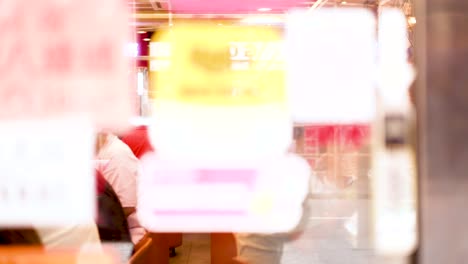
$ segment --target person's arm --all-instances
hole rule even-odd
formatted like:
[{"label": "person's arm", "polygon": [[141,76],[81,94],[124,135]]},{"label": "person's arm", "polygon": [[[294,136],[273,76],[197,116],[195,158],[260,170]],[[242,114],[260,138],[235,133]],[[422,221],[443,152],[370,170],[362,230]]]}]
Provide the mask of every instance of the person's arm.
[{"label": "person's arm", "polygon": [[134,207],[123,207],[123,210],[126,218],[128,218],[129,214],[130,216],[131,214],[136,212],[136,208]]},{"label": "person's arm", "polygon": [[103,174],[105,175],[106,179],[112,187],[117,195],[124,209],[126,216],[132,213],[135,209],[137,201],[137,190],[136,183],[138,171],[138,160],[133,156],[128,157],[122,156],[118,156],[118,157],[111,159]]}]

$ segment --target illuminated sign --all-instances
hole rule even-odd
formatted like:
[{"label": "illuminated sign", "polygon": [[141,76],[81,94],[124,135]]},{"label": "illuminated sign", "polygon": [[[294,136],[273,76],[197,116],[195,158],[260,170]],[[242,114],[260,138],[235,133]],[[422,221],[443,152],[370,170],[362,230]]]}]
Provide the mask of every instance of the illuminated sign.
[{"label": "illuminated sign", "polygon": [[[160,48],[155,47],[153,55],[170,55],[167,67],[151,74],[152,88],[156,95],[153,112],[157,122],[149,130],[151,139],[161,157],[207,159],[215,160],[222,158],[243,159],[282,155],[288,148],[292,138],[292,130],[284,83],[284,71],[271,67],[269,56],[273,56],[281,35],[275,30],[269,27],[220,27],[207,24],[182,24],[174,27],[169,31],[161,31],[153,36],[153,41],[159,44]],[[268,46],[270,51],[264,53],[246,54],[244,49],[239,48],[246,43],[253,46]],[[247,54],[253,58],[246,70],[233,70],[233,60],[244,60]],[[234,52],[233,43],[240,47]]]},{"label": "illuminated sign", "polygon": [[[291,230],[298,224],[302,214],[302,203],[308,192],[308,182],[310,170],[306,161],[294,155],[282,156],[275,159],[266,159],[240,162],[228,161],[215,163],[202,163],[185,160],[161,160],[154,155],[150,155],[143,158],[143,168],[139,183],[138,215],[142,225],[149,230],[156,232],[172,232],[176,231],[191,232],[257,232],[261,233],[284,232]],[[287,178],[286,175],[295,175]]]}]

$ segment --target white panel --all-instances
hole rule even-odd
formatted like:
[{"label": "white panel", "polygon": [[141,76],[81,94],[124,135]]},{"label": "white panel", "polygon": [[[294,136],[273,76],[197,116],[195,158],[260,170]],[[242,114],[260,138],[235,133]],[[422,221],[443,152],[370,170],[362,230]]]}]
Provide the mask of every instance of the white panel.
[{"label": "white panel", "polygon": [[327,9],[323,8],[310,13],[303,11],[292,12],[287,18],[286,27],[286,45],[287,83],[294,121],[308,123],[348,123],[367,122],[371,120],[374,114],[374,103],[376,64],[376,53],[375,20],[372,14],[368,10],[360,9]]},{"label": "white panel", "polygon": [[31,225],[62,225],[76,223],[88,223],[94,219],[95,209],[95,178],[92,163],[92,159],[94,151],[94,132],[89,122],[78,120],[55,120],[4,122],[0,122],[0,204],[0,226]]}]

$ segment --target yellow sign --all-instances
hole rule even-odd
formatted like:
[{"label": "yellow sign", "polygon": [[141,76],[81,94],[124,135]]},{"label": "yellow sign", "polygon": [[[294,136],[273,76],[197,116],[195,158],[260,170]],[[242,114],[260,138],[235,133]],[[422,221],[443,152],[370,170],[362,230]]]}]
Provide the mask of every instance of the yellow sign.
[{"label": "yellow sign", "polygon": [[158,100],[170,101],[193,104],[212,105],[254,105],[274,103],[283,103],[285,99],[284,72],[273,67],[274,62],[254,60],[247,61],[246,66],[241,69],[233,69],[231,43],[238,42],[266,43],[280,41],[279,33],[270,27],[245,27],[233,26],[226,27],[207,24],[184,24],[173,27],[169,30],[155,35],[152,41],[169,43],[171,51],[170,62],[167,68],[154,74],[152,89],[157,91]]}]

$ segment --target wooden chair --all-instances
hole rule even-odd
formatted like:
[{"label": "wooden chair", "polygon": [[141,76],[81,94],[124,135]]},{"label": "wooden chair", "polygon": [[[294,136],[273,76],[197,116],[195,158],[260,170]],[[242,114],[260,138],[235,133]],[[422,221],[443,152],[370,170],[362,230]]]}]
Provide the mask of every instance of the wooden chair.
[{"label": "wooden chair", "polygon": [[175,255],[176,254],[175,249],[176,248],[182,245],[183,238],[183,234],[181,233],[168,233],[166,236],[168,241],[168,245],[171,250],[171,255]]},{"label": "wooden chair", "polygon": [[233,233],[211,233],[211,264],[223,264],[242,263],[235,260],[237,253],[237,249],[236,240]]},{"label": "wooden chair", "polygon": [[170,255],[174,255],[176,254],[175,249],[180,246],[182,245],[183,239],[183,234],[181,233],[151,233],[151,237],[152,237],[154,243],[166,248],[164,252],[170,252]]},{"label": "wooden chair", "polygon": [[153,243],[152,239],[149,235],[145,235],[140,241],[136,246],[135,244],[134,252],[135,252],[130,259],[129,263],[132,264],[145,264],[150,263],[155,261],[153,260],[152,259],[152,247]]},{"label": "wooden chair", "polygon": [[152,263],[157,264],[165,264],[169,263],[169,246],[168,242],[167,235],[166,233],[149,233],[149,235],[152,239],[153,243],[152,249],[153,255],[153,259]]}]

